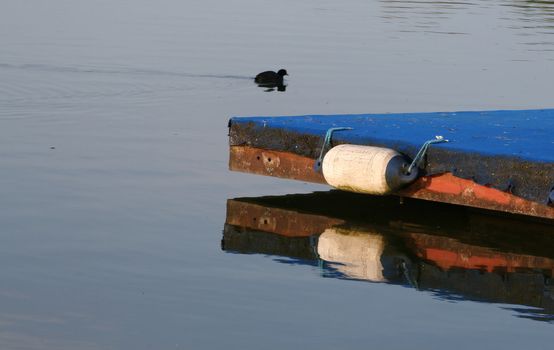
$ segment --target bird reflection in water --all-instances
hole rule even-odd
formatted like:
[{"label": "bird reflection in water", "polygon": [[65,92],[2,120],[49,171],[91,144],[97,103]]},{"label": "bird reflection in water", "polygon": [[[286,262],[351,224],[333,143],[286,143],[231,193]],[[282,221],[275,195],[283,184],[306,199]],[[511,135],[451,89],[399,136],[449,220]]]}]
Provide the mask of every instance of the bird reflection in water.
[{"label": "bird reflection in water", "polygon": [[287,85],[280,83],[282,84],[256,84],[260,87],[266,89],[263,91],[267,92],[271,92],[276,90],[280,92],[282,92],[286,91]]}]

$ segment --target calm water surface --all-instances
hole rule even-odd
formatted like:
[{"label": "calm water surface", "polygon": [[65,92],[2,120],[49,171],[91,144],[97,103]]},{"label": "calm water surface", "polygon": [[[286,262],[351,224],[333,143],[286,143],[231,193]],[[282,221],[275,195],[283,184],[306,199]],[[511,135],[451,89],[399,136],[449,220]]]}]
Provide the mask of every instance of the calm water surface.
[{"label": "calm water surface", "polygon": [[[322,237],[304,238],[305,247],[316,248],[317,255],[262,248],[266,238],[252,235],[253,246],[245,250],[240,234],[234,247],[220,244],[236,231],[249,233],[247,226],[230,225],[227,199],[312,192],[326,187],[227,172],[227,119],[234,115],[279,115],[553,107],[554,4],[547,1],[321,1],[125,0],[3,0],[0,8],[0,349],[271,349],[446,348],[551,349],[553,331],[549,264],[554,241],[541,235],[539,250],[520,241],[483,240],[489,231],[477,230],[480,239],[468,241],[456,236],[465,230],[430,230],[427,222],[407,242],[405,225],[377,231],[375,222],[353,223],[347,218],[331,233],[362,238],[366,245],[380,242],[382,259],[409,256],[417,274],[397,260],[392,270],[382,267],[381,276],[339,267],[357,264],[318,253]],[[519,276],[505,266],[450,265],[434,256],[417,254],[423,248],[450,254],[468,251],[477,256],[533,260]],[[256,72],[283,67],[289,71],[287,91],[266,92],[251,81]],[[465,290],[452,286],[460,283],[460,268],[469,278]],[[417,269],[423,266],[437,268],[433,278]],[[502,297],[488,292],[493,288],[506,289]],[[314,211],[314,215],[337,219],[335,215]],[[448,235],[448,243],[432,237]],[[494,276],[495,266],[506,270]],[[528,286],[530,292],[512,292]]]}]

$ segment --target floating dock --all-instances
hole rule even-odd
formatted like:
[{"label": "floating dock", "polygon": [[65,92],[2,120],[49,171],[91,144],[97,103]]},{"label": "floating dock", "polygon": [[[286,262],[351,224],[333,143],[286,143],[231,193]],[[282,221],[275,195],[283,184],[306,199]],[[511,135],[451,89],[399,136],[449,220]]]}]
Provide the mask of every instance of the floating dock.
[{"label": "floating dock", "polygon": [[[229,120],[230,154],[230,170],[324,184],[337,183],[336,188],[373,193],[374,188],[367,189],[347,182],[360,174],[356,168],[344,170],[339,166],[351,166],[361,156],[349,150],[345,153],[329,152],[339,145],[361,146],[370,152],[384,150],[399,154],[406,163],[417,172],[413,181],[381,192],[390,195],[448,203],[550,219],[554,219],[554,109],[538,110],[384,114],[338,115],[318,115],[275,117],[234,117]],[[386,156],[371,153],[361,171],[373,167]],[[446,142],[423,145],[439,136]],[[333,176],[324,174],[327,160],[327,168],[335,167]],[[389,173],[391,162],[381,166],[383,172]],[[335,158],[330,162],[325,158],[332,153]],[[334,177],[337,173],[343,177],[337,181]],[[383,174],[383,183],[390,182]]]}]

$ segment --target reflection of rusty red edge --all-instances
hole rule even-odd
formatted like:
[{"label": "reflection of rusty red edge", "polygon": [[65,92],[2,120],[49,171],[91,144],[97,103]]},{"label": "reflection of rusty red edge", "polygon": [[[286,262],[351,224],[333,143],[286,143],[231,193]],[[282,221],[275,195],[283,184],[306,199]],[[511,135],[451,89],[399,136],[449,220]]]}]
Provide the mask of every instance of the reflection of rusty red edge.
[{"label": "reflection of rusty red edge", "polygon": [[[468,206],[504,212],[554,219],[554,207],[526,200],[506,192],[480,185],[472,181],[456,177],[449,173],[426,177],[422,177],[408,187],[396,193],[397,195],[414,198]],[[229,167],[232,171],[237,171],[317,183],[326,183],[321,173],[314,171],[313,167],[316,160],[287,152],[273,151],[245,146],[231,146]]]},{"label": "reflection of rusty red edge", "polygon": [[272,208],[254,204],[232,200],[227,200],[227,214],[226,223],[232,225],[266,232],[275,233],[283,236],[292,237],[305,237],[321,233],[326,229],[333,226],[344,223],[344,220],[337,219],[319,215],[309,214],[300,214],[286,209]]},{"label": "reflection of rusty red edge", "polygon": [[427,260],[432,261],[438,266],[444,270],[449,270],[453,268],[474,269],[482,269],[492,273],[497,268],[501,268],[506,270],[506,272],[516,272],[523,269],[539,269],[549,271],[550,275],[554,277],[554,263],[551,259],[528,256],[518,256],[507,254],[493,254],[490,256],[468,256],[457,252],[447,251],[439,249],[430,248],[426,248],[422,257]]},{"label": "reflection of rusty red edge", "polygon": [[417,247],[416,254],[421,258],[432,262],[443,270],[449,270],[453,268],[474,269],[486,270],[488,272],[492,272],[499,268],[505,270],[505,272],[515,272],[527,269],[538,269],[549,272],[550,276],[554,276],[554,260],[549,258],[527,255],[498,252],[484,247],[479,247],[465,244],[449,238],[432,236],[416,233],[410,235],[414,243]]}]

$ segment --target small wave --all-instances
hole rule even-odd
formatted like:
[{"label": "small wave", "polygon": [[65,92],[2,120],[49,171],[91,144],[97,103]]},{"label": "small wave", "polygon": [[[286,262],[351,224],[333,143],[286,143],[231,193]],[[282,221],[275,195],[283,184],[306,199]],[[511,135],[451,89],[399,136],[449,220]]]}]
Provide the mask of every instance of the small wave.
[{"label": "small wave", "polygon": [[103,74],[140,75],[170,76],[175,77],[204,78],[226,79],[249,80],[255,78],[252,76],[221,74],[205,74],[191,73],[175,71],[138,68],[125,68],[127,67],[113,68],[99,67],[54,65],[38,63],[15,64],[5,63],[0,63],[0,69],[25,70],[51,72],[87,74],[88,73]]}]

